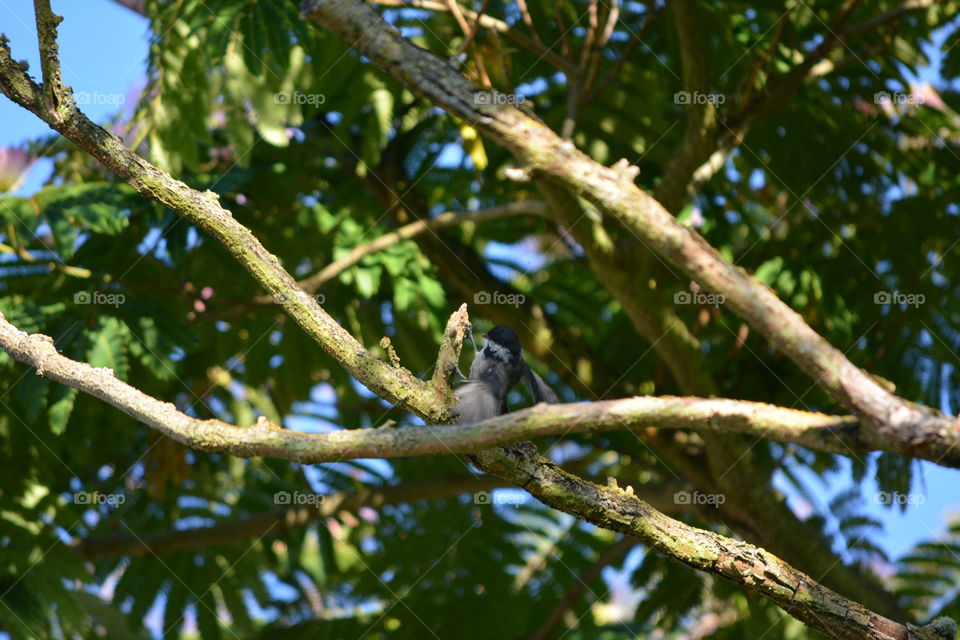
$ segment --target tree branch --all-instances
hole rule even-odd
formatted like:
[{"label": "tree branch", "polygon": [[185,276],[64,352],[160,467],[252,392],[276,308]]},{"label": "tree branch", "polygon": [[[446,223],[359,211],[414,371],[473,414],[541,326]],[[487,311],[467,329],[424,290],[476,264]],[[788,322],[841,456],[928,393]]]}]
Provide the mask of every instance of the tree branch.
[{"label": "tree branch", "polygon": [[596,220],[586,213],[581,203],[561,181],[549,179],[539,179],[537,185],[549,203],[555,220],[566,229],[583,249],[592,268],[600,282],[621,304],[624,312],[639,335],[643,336],[662,359],[682,393],[693,395],[715,395],[715,385],[709,370],[705,365],[699,342],[691,333],[686,323],[678,317],[673,307],[663,303],[656,288],[649,286],[646,279],[637,276],[649,271],[651,252],[616,220]]},{"label": "tree branch", "polygon": [[719,126],[717,105],[714,100],[708,99],[710,90],[708,39],[701,26],[700,8],[695,0],[676,0],[670,3],[675,20],[682,65],[682,87],[690,98],[684,106],[686,125],[683,141],[673,154],[664,170],[664,176],[656,191],[656,197],[668,211],[677,211],[691,195],[689,180],[692,173],[709,157]]},{"label": "tree branch", "polygon": [[[49,337],[21,333],[0,317],[0,346],[15,359],[35,365],[39,374],[95,395],[180,441],[202,450],[215,450],[240,455],[266,455],[303,462],[403,455],[427,443],[421,452],[438,451],[431,439],[439,441],[448,452],[456,451],[436,435],[484,432],[476,446],[490,446],[496,443],[488,434],[505,434],[504,442],[531,434],[525,425],[555,433],[589,425],[590,430],[619,429],[634,417],[645,423],[642,413],[623,412],[618,409],[634,405],[679,403],[680,410],[656,422],[668,425],[686,425],[690,419],[688,401],[671,398],[646,398],[582,405],[542,405],[476,425],[447,426],[435,431],[430,428],[376,429],[318,434],[305,434],[282,430],[262,419],[248,429],[235,428],[216,420],[196,420],[116,379],[110,371],[75,362],[57,353]],[[523,487],[544,503],[604,527],[632,535],[658,551],[701,570],[714,573],[759,591],[803,622],[841,638],[935,638],[922,631],[909,637],[902,627],[821,586],[767,552],[750,545],[696,529],[669,518],[633,495],[633,490],[605,489],[569,474],[539,456],[531,443],[507,448],[486,449],[475,456],[478,466]],[[822,425],[808,424],[800,432],[835,427],[836,418],[765,406],[755,414],[762,419],[768,412],[798,414]],[[716,415],[707,422],[737,428],[746,416]],[[597,418],[596,423],[579,422],[584,412]],[[241,531],[264,524],[260,521],[238,525]],[[542,423],[538,418],[555,413],[554,418]],[[737,401],[711,400],[702,402],[728,404]],[[317,444],[323,443],[324,453],[318,456]]]},{"label": "tree branch", "polygon": [[52,12],[49,0],[34,0],[43,82],[42,90],[44,111],[49,118],[59,120],[65,116],[73,102],[68,90],[65,89],[62,83],[57,41],[57,28],[62,18]]},{"label": "tree branch", "polygon": [[[329,13],[364,18],[339,30],[342,35],[362,36],[358,46],[373,59],[421,93],[459,113],[512,150],[535,171],[561,179],[570,187],[578,188],[602,210],[642,234],[670,259],[680,260],[687,272],[704,273],[705,283],[731,284],[738,294],[734,308],[749,319],[749,301],[775,325],[783,323],[785,306],[772,294],[752,300],[759,292],[734,277],[737,273],[694,234],[683,235],[671,217],[657,203],[623,181],[621,173],[596,165],[527,114],[512,108],[491,108],[474,104],[472,88],[449,67],[405,42],[364,4],[349,0],[333,10],[322,2],[308,3]],[[933,638],[924,631],[914,632],[874,614],[815,583],[760,549],[675,522],[626,492],[602,488],[565,473],[538,456],[533,445],[483,451],[476,460],[486,470],[493,471],[528,489],[545,503],[614,530],[625,531],[671,557],[754,588],[805,622],[840,637]],[[121,143],[81,115],[71,103],[66,120],[57,129],[131,182],[139,192],[171,207],[215,236],[273,293],[301,294],[290,277],[254,238],[208,195],[192,191],[124,149]],[[59,357],[49,339],[26,335],[6,325],[2,336],[13,357],[35,363],[39,372],[73,376],[73,382],[102,391],[136,392],[129,412],[164,409],[192,421],[184,425],[201,445],[213,446],[223,423],[194,420],[124,384],[109,373]],[[402,384],[391,368],[378,361],[367,371],[348,354],[340,353],[332,327],[307,329],[347,368],[372,389],[390,400],[391,389],[383,378]],[[39,88],[27,77],[22,66],[12,61],[5,40],[0,48],[0,89],[32,110],[38,104]],[[795,314],[785,326],[787,347],[809,349],[812,331]],[[423,415],[441,411],[430,394],[404,394],[401,387],[392,387],[410,408]],[[788,351],[804,367],[829,373],[829,366],[847,363],[818,354],[806,356]],[[339,328],[319,307],[300,302],[287,308],[303,324],[310,325],[309,313],[318,313]],[[246,432],[283,432],[262,421]],[[288,442],[287,454],[297,455],[296,442]],[[353,340],[344,348],[363,348]],[[825,345],[813,341],[814,352]]]},{"label": "tree branch", "polygon": [[539,456],[533,444],[526,443],[510,447],[486,450],[475,457],[480,466],[523,487],[543,503],[605,528],[620,532],[636,538],[654,550],[698,570],[720,576],[761,594],[807,625],[838,639],[907,640],[942,640],[933,630],[900,624],[881,616],[821,585],[763,549],[704,530],[697,529],[666,516],[635,496],[631,490],[596,485],[564,471],[550,461]]},{"label": "tree branch", "polygon": [[453,383],[456,375],[459,370],[458,363],[464,340],[472,330],[469,320],[466,302],[458,310],[451,315],[446,325],[434,369],[432,384],[438,392],[446,392],[448,402],[453,402]]},{"label": "tree branch", "polygon": [[[243,429],[215,419],[201,420],[178,411],[175,406],[152,397],[116,378],[110,369],[96,368],[60,355],[49,336],[22,333],[0,314],[0,347],[15,360],[37,368],[37,374],[92,395],[179,442],[199,450],[226,453],[242,457],[269,456],[308,464],[360,458],[385,458],[470,452],[544,436],[626,430],[641,432],[649,428],[678,429],[751,435],[847,456],[877,449],[898,452],[905,443],[877,443],[854,418],[825,415],[738,400],[658,396],[573,404],[539,405],[475,424],[343,430],[319,435],[286,430],[262,417],[252,426]],[[453,351],[462,343],[466,309],[462,307],[452,318],[445,333],[453,346],[441,350],[440,362],[450,364]],[[949,466],[960,466],[960,452],[948,452],[939,463]]]},{"label": "tree branch", "polygon": [[302,13],[353,44],[356,49],[408,88],[471,124],[511,151],[534,172],[556,178],[597,205],[606,214],[619,219],[648,243],[650,247],[708,290],[725,295],[727,305],[762,334],[843,405],[863,418],[874,438],[900,442],[899,453],[939,461],[960,443],[960,422],[929,407],[920,406],[892,395],[807,325],[801,316],[781,301],[771,289],[728,262],[699,235],[683,226],[653,197],[622,178],[622,173],[593,161],[524,110],[510,105],[495,105],[475,99],[475,89],[469,81],[432,54],[411,44],[362,0],[307,0]]},{"label": "tree branch", "polygon": [[[288,313],[325,351],[372,391],[394,404],[407,408],[436,423],[450,418],[445,404],[438,401],[431,386],[404,368],[394,367],[377,359],[319,305],[315,298],[301,289],[292,277],[250,231],[220,205],[218,196],[211,191],[201,192],[194,190],[127,149],[120,138],[106,131],[88,119],[75,105],[69,89],[65,89],[56,113],[51,113],[42,103],[43,92],[28,76],[23,65],[12,59],[7,40],[0,37],[0,90],[13,101],[28,109],[124,179],[140,194],[168,207],[185,219],[206,231],[223,245],[267,291],[280,300]],[[44,16],[38,12],[38,29],[44,29]],[[41,44],[49,39],[41,36]],[[47,49],[48,58],[54,53]]]},{"label": "tree branch", "polygon": [[[463,16],[481,27],[500,33],[517,44],[538,56],[555,68],[565,73],[574,71],[576,67],[574,63],[563,56],[553,52],[552,47],[545,46],[534,33],[534,37],[528,37],[505,22],[483,13],[479,13],[458,5],[459,9]],[[446,12],[451,9],[446,2],[435,0],[373,0],[377,5],[417,8],[435,11]]]}]

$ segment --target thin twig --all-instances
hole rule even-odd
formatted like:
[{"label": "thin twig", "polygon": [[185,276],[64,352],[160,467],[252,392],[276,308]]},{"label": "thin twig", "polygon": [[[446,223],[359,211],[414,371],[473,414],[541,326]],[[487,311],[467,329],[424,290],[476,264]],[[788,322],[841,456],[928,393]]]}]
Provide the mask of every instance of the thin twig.
[{"label": "thin twig", "polygon": [[530,13],[525,0],[517,0],[517,4],[524,22],[530,31],[531,33],[531,37],[538,43],[543,44],[536,30]]}]

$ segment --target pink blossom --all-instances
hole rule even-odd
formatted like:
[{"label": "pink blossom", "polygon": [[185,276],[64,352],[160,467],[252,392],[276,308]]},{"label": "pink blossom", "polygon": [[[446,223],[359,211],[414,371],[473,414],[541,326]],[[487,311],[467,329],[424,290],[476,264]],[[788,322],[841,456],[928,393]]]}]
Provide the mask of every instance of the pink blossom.
[{"label": "pink blossom", "polygon": [[930,83],[926,82],[917,84],[911,83],[910,88],[912,96],[917,104],[924,105],[940,111],[947,111],[947,107],[939,94]]},{"label": "pink blossom", "polygon": [[27,150],[14,147],[0,147],[0,192],[12,191],[19,188],[36,159]]},{"label": "pink blossom", "polygon": [[364,520],[368,522],[375,523],[378,521],[378,513],[373,509],[369,507],[365,506],[358,509],[358,515]]},{"label": "pink blossom", "polygon": [[705,220],[703,216],[702,211],[699,206],[694,206],[688,219],[688,223],[693,227],[699,229],[703,225]]}]

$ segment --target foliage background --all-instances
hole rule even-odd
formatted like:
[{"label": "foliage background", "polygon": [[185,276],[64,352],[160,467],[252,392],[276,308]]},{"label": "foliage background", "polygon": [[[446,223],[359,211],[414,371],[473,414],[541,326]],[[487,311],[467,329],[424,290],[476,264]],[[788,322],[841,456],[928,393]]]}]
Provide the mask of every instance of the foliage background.
[{"label": "foliage background", "polygon": [[[291,531],[152,558],[103,558],[83,563],[69,545],[73,539],[156,534],[275,511],[277,491],[334,492],[468,475],[461,458],[361,461],[303,468],[272,460],[243,461],[184,450],[99,402],[44,381],[0,355],[0,479],[2,628],[14,637],[139,636],[149,611],[154,630],[206,637],[423,637],[425,623],[438,637],[516,637],[536,630],[548,612],[615,541],[614,536],[531,503],[477,506],[471,496],[346,513]],[[679,213],[728,257],[762,279],[851,360],[896,383],[900,395],[955,413],[958,325],[954,246],[959,236],[956,74],[960,71],[954,3],[942,3],[942,14],[903,22],[882,52],[800,88],[786,104],[761,119],[721,172]],[[185,0],[147,3],[150,39],[142,96],[103,121],[139,150],[192,186],[211,189],[297,277],[307,276],[361,243],[420,217],[540,197],[535,188],[500,178],[513,159],[359,60],[344,43],[299,19],[297,4]],[[143,200],[73,147],[47,134],[33,136],[29,148],[53,164],[49,180],[0,199],[4,243],[30,254],[2,254],[0,310],[22,330],[52,335],[64,355],[112,369],[131,384],[196,415],[248,425],[262,414],[304,431],[365,427],[407,418],[373,397],[324,356],[276,307],[249,305],[258,288],[222,249],[173,214]],[[322,288],[325,308],[373,351],[389,335],[405,366],[429,376],[442,323],[455,307],[483,290],[522,294],[521,307],[471,307],[478,330],[505,320],[531,334],[543,323],[554,331],[550,342],[527,341],[537,367],[567,400],[678,392],[678,386],[590,269],[578,245],[538,218],[513,218],[429,234],[369,257]],[[930,467],[925,485],[916,465],[887,455],[850,461],[761,441],[753,450],[756,462],[844,562],[886,576],[919,618],[960,611],[955,589],[960,531],[936,489],[956,485],[956,473]],[[653,191],[683,136],[678,43],[669,10],[642,31],[642,46],[630,46],[659,4],[627,3],[600,68],[620,74],[580,113],[573,141],[603,164],[625,157],[642,167],[638,183]],[[711,637],[814,637],[775,608],[734,588],[633,548],[571,610],[580,625],[566,637],[682,636],[708,620]],[[799,371],[755,335],[738,347],[742,323],[721,308],[678,305],[675,310],[696,335],[720,395],[825,411],[839,409]],[[785,6],[703,2],[712,90],[734,97],[751,64],[762,59],[770,74],[790,71],[794,52],[770,43]],[[566,81],[544,58],[484,32],[476,43],[496,88],[523,93],[537,114],[558,131],[566,114]],[[552,451],[563,460],[580,460],[589,475],[657,486],[675,483],[679,474],[632,435],[560,438]],[[448,58],[463,36],[448,13],[390,9],[387,13],[405,36]],[[876,505],[879,492],[925,497],[938,506],[910,519],[911,548],[886,557],[880,526],[897,515]],[[549,2],[530,2],[542,41],[580,46],[585,3],[559,2],[561,27]],[[839,2],[797,6],[783,41],[802,50],[816,42]],[[931,80],[944,105],[885,111],[872,100],[878,90],[916,95],[920,74]],[[655,275],[665,305],[690,284],[662,268]],[[875,304],[884,290],[924,295],[919,307]],[[124,90],[97,80],[82,89],[103,103]],[[514,24],[520,19],[514,3],[488,2],[487,11]],[[731,535],[725,520],[692,512],[683,519]],[[120,305],[78,304],[91,292],[124,296]],[[319,97],[314,104],[277,103],[277,92]],[[82,504],[89,491],[122,498],[122,504]],[[10,13],[30,25],[29,4],[18,1]],[[34,44],[13,39],[15,55],[33,55]],[[895,5],[873,1],[862,8],[865,17]]]}]

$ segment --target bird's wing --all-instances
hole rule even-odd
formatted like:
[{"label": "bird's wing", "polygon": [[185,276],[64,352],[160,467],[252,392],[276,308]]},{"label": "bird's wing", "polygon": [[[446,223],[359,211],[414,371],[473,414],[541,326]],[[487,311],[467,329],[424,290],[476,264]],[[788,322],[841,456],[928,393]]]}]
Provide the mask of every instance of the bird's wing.
[{"label": "bird's wing", "polygon": [[455,391],[457,399],[455,409],[457,416],[457,422],[461,424],[470,424],[482,421],[500,415],[501,411],[501,402],[489,384],[482,380],[472,379]]},{"label": "bird's wing", "polygon": [[542,402],[553,404],[559,402],[559,398],[540,376],[524,363],[523,372],[524,381],[530,390],[535,405]]}]

